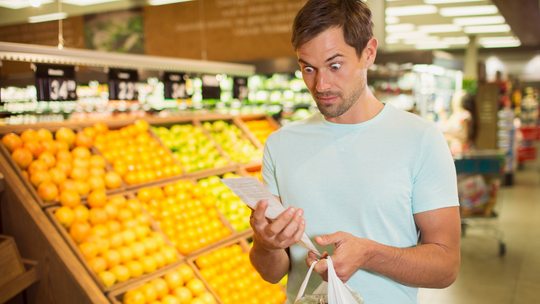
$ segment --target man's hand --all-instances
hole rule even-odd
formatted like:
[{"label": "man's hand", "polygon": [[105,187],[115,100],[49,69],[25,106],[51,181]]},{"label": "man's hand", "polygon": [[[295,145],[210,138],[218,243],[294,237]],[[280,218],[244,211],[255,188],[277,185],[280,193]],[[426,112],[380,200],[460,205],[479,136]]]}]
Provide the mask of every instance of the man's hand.
[{"label": "man's hand", "polygon": [[[335,234],[319,236],[315,238],[315,242],[321,246],[325,246],[333,244],[335,245],[335,250],[332,256],[332,261],[337,275],[345,284],[369,259],[369,249],[374,242],[368,239],[364,239],[356,237],[348,233],[342,232],[333,233]],[[314,270],[322,277],[324,281],[328,281],[328,273],[327,275],[328,266],[325,259],[328,255],[325,251],[321,259],[314,267]],[[314,253],[310,251],[306,260],[308,267],[317,259]]]},{"label": "man's hand", "polygon": [[252,213],[250,219],[250,223],[254,233],[254,245],[266,251],[271,251],[285,249],[297,243],[301,238],[305,230],[305,220],[302,218],[303,212],[302,208],[297,210],[292,206],[285,211],[273,222],[269,221],[264,215],[269,203],[263,200],[259,202],[256,209]]}]

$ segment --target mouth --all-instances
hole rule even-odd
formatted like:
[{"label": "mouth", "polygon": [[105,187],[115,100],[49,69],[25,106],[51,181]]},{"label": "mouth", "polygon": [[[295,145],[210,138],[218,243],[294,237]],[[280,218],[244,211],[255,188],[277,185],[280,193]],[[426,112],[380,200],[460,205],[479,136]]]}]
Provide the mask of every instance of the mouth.
[{"label": "mouth", "polygon": [[319,97],[318,99],[321,103],[326,104],[331,104],[335,102],[338,98],[338,96],[334,96],[332,97]]}]

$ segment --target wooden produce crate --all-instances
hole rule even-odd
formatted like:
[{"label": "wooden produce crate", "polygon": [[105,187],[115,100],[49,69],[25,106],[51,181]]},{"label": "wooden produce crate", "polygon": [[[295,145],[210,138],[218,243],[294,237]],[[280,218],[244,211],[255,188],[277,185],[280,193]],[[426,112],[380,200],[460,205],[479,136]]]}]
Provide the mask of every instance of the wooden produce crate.
[{"label": "wooden produce crate", "polygon": [[260,114],[252,114],[250,115],[241,115],[234,118],[239,121],[238,125],[242,127],[245,133],[253,137],[253,141],[260,149],[264,149],[264,143],[260,141],[254,133],[252,129],[246,124],[246,122],[259,121],[266,121],[272,129],[277,130],[281,127],[273,118],[268,115]]},{"label": "wooden produce crate", "polygon": [[[256,139],[255,137],[240,120],[236,118],[231,117],[227,119],[207,119],[201,118],[197,120],[204,126],[205,123],[213,123],[219,120],[223,121],[229,125],[233,125],[241,130],[240,139],[245,140],[255,148],[261,156],[250,159],[243,159],[237,162],[245,165],[252,163],[256,163],[260,164],[262,160],[262,154],[263,150],[256,144]],[[216,142],[232,161],[235,161],[227,151],[227,149],[224,149],[222,144],[216,141]],[[213,137],[213,135],[208,130],[204,129],[209,135]],[[236,146],[234,149],[238,149]]]},{"label": "wooden produce crate", "polygon": [[25,272],[25,267],[22,261],[17,247],[15,241],[13,237],[4,235],[0,235],[0,288],[12,280]]},{"label": "wooden produce crate", "polygon": [[[193,264],[182,263],[181,265],[177,265],[175,269],[160,270],[153,273],[142,281],[135,282],[129,285],[124,286],[108,293],[108,297],[109,301],[113,304],[119,304],[123,303],[123,297],[125,293],[131,290],[138,288],[151,281],[157,278],[163,278],[167,274],[174,271],[182,265],[188,266],[193,272],[193,278],[200,280],[204,283],[204,281],[196,269],[193,268]],[[216,294],[205,284],[205,291],[211,293],[217,302],[219,301]]]},{"label": "wooden produce crate", "polygon": [[[201,129],[206,138],[210,141],[219,153],[219,155],[228,160],[228,164],[224,166],[205,169],[198,170],[189,172],[185,171],[186,168],[180,160],[176,160],[180,163],[184,171],[184,175],[188,177],[207,176],[217,174],[219,174],[216,172],[231,171],[236,169],[236,165],[230,158],[216,142],[212,136],[203,128],[199,121],[195,120],[181,120],[177,121],[158,123],[153,124],[152,127],[164,127],[168,129],[175,125],[186,125],[188,124]],[[151,130],[152,134],[161,142],[163,146],[167,148],[172,155],[174,155],[173,151],[167,147],[155,132]]]},{"label": "wooden produce crate", "polygon": [[[260,297],[258,303],[284,303],[286,300],[286,293],[280,284],[271,284],[263,280],[250,263],[248,256],[250,246],[245,238],[237,238],[223,244],[220,247],[209,250],[196,257],[188,258],[187,262],[196,270],[197,275],[203,278],[205,284],[212,292],[218,296],[218,303],[222,304],[237,303],[243,298],[248,299],[255,297]],[[275,297],[280,301],[275,302],[271,297]],[[231,249],[232,245],[236,249]]]},{"label": "wooden produce crate", "polygon": [[[42,208],[43,208],[60,204],[58,198],[54,201],[50,202],[44,201],[38,194],[37,190],[23,173],[23,172],[19,166],[14,160],[11,155],[8,149],[2,144],[0,144],[0,152],[3,153],[6,159],[10,164],[11,166],[20,177],[23,182],[31,194]],[[37,125],[34,127],[30,127],[37,131],[37,130],[41,129],[45,129],[50,131],[54,134],[57,130],[63,127],[69,128],[69,124],[61,125],[56,124],[53,126],[41,125]],[[122,181],[122,185],[118,188],[114,189],[106,189],[107,194],[112,194],[120,192],[125,190],[127,185]],[[89,149],[92,155],[100,155],[95,147],[91,147],[93,148]],[[113,171],[111,166],[106,162],[105,172],[109,172]],[[80,128],[71,129],[76,133],[82,130]],[[5,133],[0,133],[0,138],[7,134],[12,132],[7,132]],[[85,199],[88,195],[82,195],[80,199]],[[20,136],[21,133],[14,133]]]},{"label": "wooden produce crate", "polygon": [[37,268],[37,262],[35,261],[23,259],[22,261],[24,265],[25,269],[23,273],[13,278],[8,282],[4,284],[0,284],[0,303],[4,303],[6,302],[39,280],[39,274]]},{"label": "wooden produce crate", "polygon": [[[102,281],[92,268],[89,262],[85,257],[74,240],[71,237],[68,231],[57,219],[54,214],[61,206],[54,206],[46,209],[45,210],[48,216],[54,225],[88,272],[100,289],[105,293],[125,287],[147,279],[148,278],[152,277],[155,272],[171,270],[181,264],[185,258],[177,252],[176,253],[177,261],[169,264],[151,273],[145,274],[135,278],[131,278],[123,282],[115,284],[109,287],[105,286]],[[163,234],[157,223],[151,219],[150,224],[151,231]],[[127,197],[125,199],[135,198],[128,192],[116,194]],[[174,246],[165,235],[165,244],[169,246]],[[82,203],[86,206],[86,201]],[[143,213],[147,214],[144,210]]]}]

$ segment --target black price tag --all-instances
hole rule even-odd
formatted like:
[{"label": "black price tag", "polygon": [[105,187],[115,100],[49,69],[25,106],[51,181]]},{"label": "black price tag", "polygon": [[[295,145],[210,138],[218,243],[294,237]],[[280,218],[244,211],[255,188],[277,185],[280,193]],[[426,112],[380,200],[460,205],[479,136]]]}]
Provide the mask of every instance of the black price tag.
[{"label": "black price tag", "polygon": [[202,78],[202,98],[205,99],[220,99],[221,97],[221,89],[219,83],[218,76],[216,75],[203,75]]},{"label": "black price tag", "polygon": [[248,93],[249,91],[247,83],[247,78],[243,77],[234,77],[233,88],[233,98],[241,100],[244,100],[248,98]]},{"label": "black price tag", "polygon": [[109,100],[138,100],[138,83],[139,79],[137,70],[115,69],[110,69],[109,74]]},{"label": "black price tag", "polygon": [[77,100],[76,90],[77,86],[75,79],[75,67],[73,66],[52,65],[36,64],[36,69],[35,76],[37,92],[37,97],[39,101],[70,101]]},{"label": "black price tag", "polygon": [[165,99],[184,99],[190,97],[187,92],[186,82],[187,78],[187,75],[183,73],[175,73],[165,72],[163,77],[164,87],[164,91]]}]

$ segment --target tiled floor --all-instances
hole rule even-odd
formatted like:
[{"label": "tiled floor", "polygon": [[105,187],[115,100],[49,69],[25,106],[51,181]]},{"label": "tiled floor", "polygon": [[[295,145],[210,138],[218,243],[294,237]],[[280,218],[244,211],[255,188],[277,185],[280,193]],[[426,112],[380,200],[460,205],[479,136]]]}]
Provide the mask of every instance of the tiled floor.
[{"label": "tiled floor", "polygon": [[461,267],[456,282],[448,288],[439,290],[429,289],[421,289],[419,293],[420,304],[540,304],[540,174],[538,164],[528,165],[523,171],[517,171],[513,186],[501,188],[498,197],[497,206],[498,218],[493,220],[485,221],[489,226],[497,225],[504,234],[504,241],[506,245],[506,255],[501,257],[498,253],[499,247],[497,241],[487,236],[486,230],[475,228],[467,228],[466,234],[461,241]]}]

